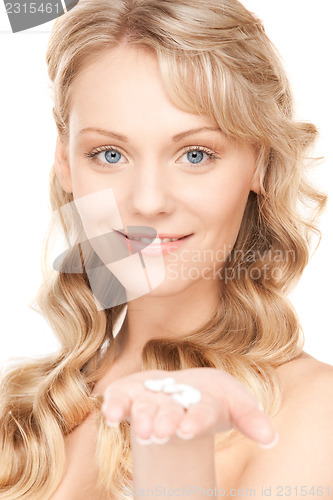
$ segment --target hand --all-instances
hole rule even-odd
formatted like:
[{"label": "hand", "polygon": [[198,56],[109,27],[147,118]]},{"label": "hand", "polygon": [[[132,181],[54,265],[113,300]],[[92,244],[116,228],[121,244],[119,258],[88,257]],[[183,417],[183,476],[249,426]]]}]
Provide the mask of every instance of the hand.
[{"label": "hand", "polygon": [[[234,377],[223,370],[205,367],[174,371],[151,370],[135,373],[112,382],[105,391],[102,411],[106,420],[109,425],[116,425],[122,420],[129,421],[138,441],[142,443],[151,442],[163,443],[176,435],[184,439],[223,432],[235,427],[246,436],[256,441],[261,445],[272,447],[277,441],[277,434],[269,418],[259,407],[259,403],[244,385]],[[168,394],[150,391],[144,387],[144,380],[149,379],[160,379],[173,377],[177,383],[188,384],[201,391],[201,400],[187,410]]]}]

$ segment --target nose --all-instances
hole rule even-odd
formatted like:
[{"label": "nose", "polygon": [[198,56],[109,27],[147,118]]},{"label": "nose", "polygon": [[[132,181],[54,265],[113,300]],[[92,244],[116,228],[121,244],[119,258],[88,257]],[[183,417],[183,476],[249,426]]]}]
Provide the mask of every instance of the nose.
[{"label": "nose", "polygon": [[163,213],[169,213],[172,209],[173,199],[170,190],[170,179],[168,179],[164,169],[159,167],[156,163],[150,162],[144,165],[136,166],[131,181],[131,187],[129,197],[130,211],[134,214],[140,214],[146,218],[152,218]]}]

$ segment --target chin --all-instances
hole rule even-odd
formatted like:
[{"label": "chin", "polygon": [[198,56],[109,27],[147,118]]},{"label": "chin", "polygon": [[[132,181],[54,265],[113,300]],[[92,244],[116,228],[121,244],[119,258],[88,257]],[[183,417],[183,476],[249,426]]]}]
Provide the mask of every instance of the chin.
[{"label": "chin", "polygon": [[[149,297],[153,298],[162,297],[166,298],[168,297],[177,296],[182,293],[189,289],[193,286],[195,282],[190,280],[184,280],[180,279],[176,280],[170,280],[165,279],[164,281],[152,290],[147,293],[141,295],[147,298]],[[131,294],[128,294],[129,299]],[[134,298],[131,300],[136,300]],[[136,297],[137,298],[141,297]]]}]

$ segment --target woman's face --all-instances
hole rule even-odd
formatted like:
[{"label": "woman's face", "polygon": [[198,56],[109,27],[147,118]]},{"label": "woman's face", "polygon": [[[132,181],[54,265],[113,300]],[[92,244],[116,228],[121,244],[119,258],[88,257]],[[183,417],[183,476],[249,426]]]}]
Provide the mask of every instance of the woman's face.
[{"label": "woman's face", "polygon": [[[254,176],[256,157],[252,147],[244,143],[231,142],[207,117],[185,112],[174,105],[163,87],[157,60],[153,54],[145,50],[122,45],[101,55],[77,75],[72,86],[68,144],[57,141],[55,167],[62,186],[67,192],[72,192],[87,234],[89,238],[133,226],[147,226],[163,237],[178,238],[186,236],[181,242],[149,244],[149,238],[145,244],[137,243],[132,256],[107,265],[128,289],[129,300],[148,292],[157,295],[175,294],[191,287],[217,287],[220,277],[218,271],[235,242],[250,190],[258,191],[258,181]],[[129,241],[124,236],[115,233],[123,245]],[[151,286],[147,288],[147,270]],[[146,270],[142,269],[142,256],[145,262]],[[148,245],[141,253],[141,261],[138,250]],[[139,230],[138,236],[146,234]]]}]

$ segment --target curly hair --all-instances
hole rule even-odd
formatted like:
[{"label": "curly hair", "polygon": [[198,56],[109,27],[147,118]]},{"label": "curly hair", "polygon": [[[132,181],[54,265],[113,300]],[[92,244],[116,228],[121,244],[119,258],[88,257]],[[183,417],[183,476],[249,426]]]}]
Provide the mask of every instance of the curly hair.
[{"label": "curly hair", "polygon": [[[204,327],[178,338],[155,338],[148,341],[142,351],[142,369],[179,370],[196,367],[213,367],[225,370],[243,382],[262,404],[268,415],[275,415],[281,404],[281,390],[275,368],[297,357],[304,346],[303,332],[296,313],[287,296],[290,289],[297,282],[310,258],[312,235],[321,236],[315,221],[326,205],[326,195],[313,187],[305,175],[309,163],[308,151],[318,135],[313,123],[295,121],[292,93],[277,52],[267,35],[261,21],[236,0],[81,0],[75,7],[55,21],[49,41],[46,58],[54,99],[53,113],[59,136],[68,136],[72,84],[82,69],[97,57],[122,43],[147,49],[156,54],[166,90],[175,104],[182,110],[207,115],[232,139],[247,141],[255,146],[257,153],[257,171],[260,176],[260,194],[250,193],[236,242],[228,257],[228,269],[248,271],[235,273],[234,278],[220,284],[220,300],[215,314]],[[60,483],[65,465],[64,437],[83,421],[94,407],[91,391],[114,356],[114,326],[126,304],[98,311],[87,275],[57,272],[44,265],[43,280],[36,297],[36,305],[48,320],[62,346],[56,355],[8,369],[2,376],[0,407],[0,499],[45,499],[50,497]],[[121,422],[119,428],[108,428],[100,416],[95,460],[99,467],[99,487],[112,498],[123,499],[122,488],[132,484],[132,468],[128,421]],[[53,165],[50,176],[50,196],[52,209],[56,210],[74,200],[72,195],[62,190]],[[229,446],[240,434],[235,430],[218,435],[217,448]],[[75,219],[69,218],[61,223],[65,232],[75,231]],[[43,256],[47,255],[52,229],[45,241]]]}]

